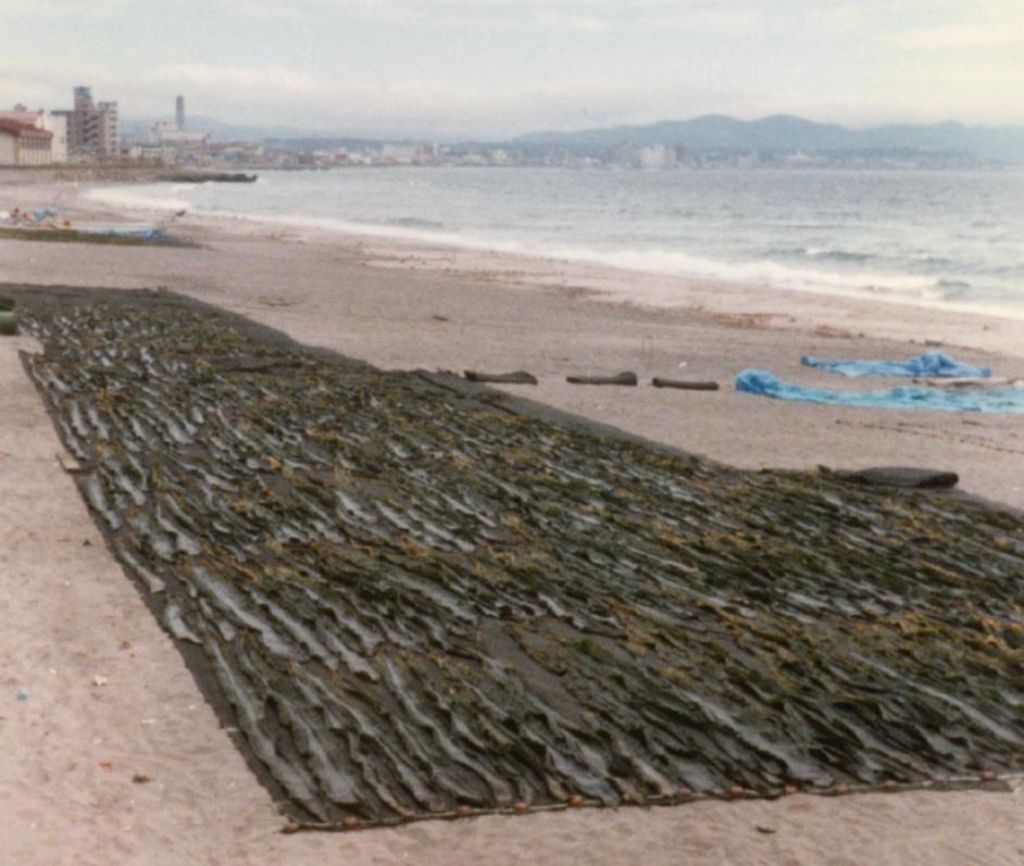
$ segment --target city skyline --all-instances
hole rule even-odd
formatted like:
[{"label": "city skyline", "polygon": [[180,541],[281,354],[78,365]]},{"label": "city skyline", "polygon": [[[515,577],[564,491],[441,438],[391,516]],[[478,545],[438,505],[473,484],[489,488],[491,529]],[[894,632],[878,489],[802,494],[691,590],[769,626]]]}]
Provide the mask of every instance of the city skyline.
[{"label": "city skyline", "polygon": [[[784,0],[768,11],[750,0],[715,3],[641,0],[628,6],[599,0],[542,3],[537,0],[382,0],[303,0],[284,6],[260,0],[178,0],[160,5],[99,0],[86,6],[61,0],[0,0],[8,43],[0,54],[0,103],[58,107],[66,102],[69,83],[87,82],[118,100],[123,118],[164,118],[177,92],[188,92],[194,113],[235,123],[349,131],[355,134],[504,137],[542,129],[582,129],[720,112],[747,119],[782,112],[859,127],[894,121],[1024,124],[1024,107],[1018,98],[1024,75],[1017,58],[1024,52],[1024,12],[1015,0],[909,2],[895,9],[881,2],[813,4]],[[49,51],[53,61],[37,63]]]}]

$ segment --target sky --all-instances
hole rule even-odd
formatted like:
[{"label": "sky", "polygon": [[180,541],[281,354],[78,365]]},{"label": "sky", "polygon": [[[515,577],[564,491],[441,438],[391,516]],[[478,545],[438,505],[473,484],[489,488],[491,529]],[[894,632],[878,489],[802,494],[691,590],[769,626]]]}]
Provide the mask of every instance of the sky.
[{"label": "sky", "polygon": [[995,125],[1024,123],[1024,0],[547,0],[22,0],[0,0],[0,109],[21,101],[31,107],[70,107],[72,86],[91,85],[95,98],[117,100],[123,118],[172,119],[174,96],[184,94],[190,114],[241,124],[289,127],[356,135],[500,138],[541,129],[581,129],[721,113],[749,119],[782,112],[851,126],[954,120]]}]

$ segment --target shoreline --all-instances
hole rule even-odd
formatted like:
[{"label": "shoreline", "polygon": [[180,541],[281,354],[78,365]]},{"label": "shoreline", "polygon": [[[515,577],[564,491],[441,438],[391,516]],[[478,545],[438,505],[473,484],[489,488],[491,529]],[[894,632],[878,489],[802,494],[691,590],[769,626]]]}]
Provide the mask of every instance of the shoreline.
[{"label": "shoreline", "polygon": [[[109,250],[66,244],[67,255],[37,249],[49,245],[8,242],[0,250],[0,265],[12,281],[132,288],[165,286],[283,329],[300,342],[327,347],[385,368],[451,371],[528,369],[541,379],[538,386],[500,386],[507,391],[741,468],[811,469],[820,464],[851,469],[890,464],[922,465],[959,472],[965,491],[1020,508],[1024,498],[1024,437],[1013,416],[838,408],[789,403],[734,393],[732,382],[743,368],[767,369],[787,381],[821,387],[836,386],[835,379],[799,365],[799,356],[903,358],[934,347],[1012,378],[1024,376],[1024,322],[732,283],[687,280],[535,259],[272,226],[251,221],[188,216],[174,227],[175,234],[201,246],[188,252],[144,247]],[[654,376],[715,380],[723,386],[719,393],[670,397],[652,388],[607,389],[568,386],[566,375],[620,372],[629,368],[645,381]],[[39,195],[67,194],[71,218],[124,219],[125,213],[96,209],[60,184],[39,189]],[[662,293],[683,301],[680,306],[650,307],[627,300],[638,283],[647,295]],[[847,380],[843,388],[877,388],[878,380]],[[10,203],[10,189],[0,185],[0,209]]]},{"label": "shoreline", "polygon": [[[520,241],[463,236],[442,232],[434,238],[429,231],[353,223],[329,218],[190,211],[189,222],[216,231],[232,231],[231,226],[248,225],[254,233],[262,230],[295,233],[297,237],[344,243],[361,242],[380,252],[377,262],[380,266],[450,268],[463,272],[483,271],[544,282],[567,280],[606,296],[606,301],[662,309],[686,308],[686,296],[696,287],[707,287],[715,295],[741,291],[762,297],[769,307],[773,296],[798,307],[800,295],[849,302],[854,306],[879,304],[920,314],[925,310],[942,316],[975,317],[998,322],[1024,323],[1024,308],[1015,311],[994,305],[900,298],[887,289],[807,287],[790,286],[767,279],[678,273],[668,269],[627,265],[614,261],[619,252],[525,249]],[[92,194],[103,188],[124,186],[120,184],[93,184],[78,197],[84,207],[102,207],[121,214],[147,214],[152,218],[167,218],[172,206],[156,207],[151,203],[110,202]],[[630,292],[618,290],[624,281],[634,283]],[[744,298],[745,303],[754,300],[759,309],[766,304],[761,300]],[[641,260],[641,251],[628,254]],[[185,208],[187,201],[173,203]]]},{"label": "shoreline", "polygon": [[[385,233],[376,226],[323,226],[314,218],[188,212],[172,231],[197,242],[210,235],[246,236],[303,243],[331,244],[356,253],[366,265],[383,269],[424,270],[567,291],[594,301],[648,310],[679,311],[716,316],[739,316],[765,326],[782,329],[833,328],[853,336],[882,337],[914,343],[963,347],[1024,357],[1024,309],[1018,315],[998,307],[950,302],[927,303],[896,298],[882,292],[875,296],[825,289],[780,286],[769,282],[685,275],[629,267],[581,258],[563,258],[538,251],[488,248],[485,242],[445,240]],[[121,181],[89,180],[28,184],[29,191],[38,188],[41,199],[55,188],[72,218],[138,222],[140,217],[169,224],[175,212],[172,208],[120,206],[90,197],[97,189],[125,186]],[[0,211],[16,203],[4,178],[0,177]],[[148,184],[152,179],[140,178],[131,185]]]}]

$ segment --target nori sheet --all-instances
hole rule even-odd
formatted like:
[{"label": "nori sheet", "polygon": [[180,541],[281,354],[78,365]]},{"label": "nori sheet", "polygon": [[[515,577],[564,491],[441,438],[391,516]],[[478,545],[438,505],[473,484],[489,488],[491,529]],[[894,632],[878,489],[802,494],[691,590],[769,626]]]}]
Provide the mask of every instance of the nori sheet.
[{"label": "nori sheet", "polygon": [[69,451],[82,463],[79,486],[115,553],[177,642],[213,701],[232,716],[247,757],[295,820],[345,826],[566,802],[651,803],[744,791],[771,796],[792,785],[811,790],[921,782],[1024,767],[1024,522],[1019,514],[940,495],[863,489],[811,474],[737,471],[712,462],[549,417],[482,390],[374,368],[299,346],[241,319],[164,292],[39,291],[16,292],[27,329],[42,340],[46,352],[24,357]]}]

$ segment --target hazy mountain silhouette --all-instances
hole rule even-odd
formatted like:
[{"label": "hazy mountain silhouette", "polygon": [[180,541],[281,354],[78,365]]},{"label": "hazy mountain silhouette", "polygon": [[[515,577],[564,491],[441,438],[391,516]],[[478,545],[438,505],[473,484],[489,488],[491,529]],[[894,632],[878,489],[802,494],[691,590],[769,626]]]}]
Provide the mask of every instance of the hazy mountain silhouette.
[{"label": "hazy mountain silhouette", "polygon": [[1009,126],[1001,127],[971,126],[953,122],[925,125],[895,124],[863,129],[852,129],[838,125],[820,123],[789,115],[775,115],[752,121],[744,121],[722,115],[707,115],[684,121],[664,121],[642,126],[620,126],[589,130],[533,133],[516,138],[513,143],[529,147],[562,147],[572,151],[589,152],[605,150],[622,145],[648,146],[653,145],[681,146],[691,150],[824,151],[890,150],[908,149],[935,152],[957,152],[990,159],[1024,160],[1024,127]]},{"label": "hazy mountain silhouette", "polygon": [[[678,146],[694,151],[890,151],[903,150],[965,154],[984,159],[1024,161],[1024,126],[969,126],[954,122],[925,125],[893,124],[858,130],[835,124],[820,123],[790,115],[774,115],[749,122],[718,114],[684,120],[667,120],[649,124],[571,131],[543,131],[523,135],[503,143],[518,149],[542,151],[558,147],[575,153],[599,155],[621,145],[645,146],[654,145]],[[188,129],[208,131],[217,140],[275,141],[296,146],[356,146],[391,140],[429,140],[395,130],[320,130],[290,126],[270,126],[234,124],[197,116],[188,118]],[[124,135],[146,137],[153,120],[125,119],[121,126]],[[502,144],[491,140],[490,147]]]}]

